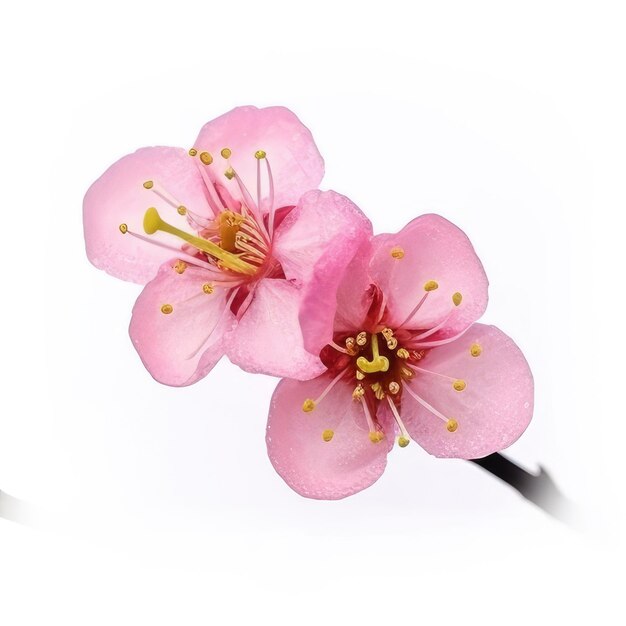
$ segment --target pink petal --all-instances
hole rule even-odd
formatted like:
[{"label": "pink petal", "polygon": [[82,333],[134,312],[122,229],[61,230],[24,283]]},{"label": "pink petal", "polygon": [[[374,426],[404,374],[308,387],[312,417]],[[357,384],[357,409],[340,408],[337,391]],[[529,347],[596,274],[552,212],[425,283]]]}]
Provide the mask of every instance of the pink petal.
[{"label": "pink petal", "polygon": [[[234,325],[234,317],[226,307],[229,291],[216,287],[210,295],[203,292],[203,285],[210,282],[201,268],[188,267],[182,275],[172,269],[171,263],[166,263],[160,268],[156,277],[146,285],[135,304],[130,325],[130,336],[145,366],[156,380],[167,385],[180,386],[189,385],[205,376],[219,360],[224,353],[224,336]],[[162,313],[162,306],[170,304],[174,311],[168,314]]]},{"label": "pink petal", "polygon": [[[385,294],[392,319],[388,323],[401,324],[425,294],[424,285],[431,280],[438,282],[439,288],[430,292],[424,304],[407,327],[428,329],[433,327],[451,313],[451,317],[446,326],[447,334],[461,331],[480,317],[486,308],[488,297],[487,291],[488,283],[483,267],[466,235],[458,228],[441,216],[430,214],[418,217],[396,234],[384,234],[374,238],[375,251],[370,268],[371,275]],[[462,301],[459,307],[454,307],[452,297],[455,292],[462,293]],[[392,252],[403,251],[403,258],[393,258]]]},{"label": "pink petal", "polygon": [[[275,198],[274,207],[293,206],[304,192],[317,187],[323,177],[324,164],[310,132],[291,111],[283,107],[272,107],[260,109],[252,106],[236,108],[204,125],[197,139],[195,146],[198,151],[207,151],[215,158],[212,166],[225,186],[232,190],[235,197],[241,197],[234,180],[229,181],[222,175],[229,165],[235,169],[255,200],[256,198],[257,160],[254,154],[259,150],[265,151],[270,164],[274,182]],[[232,151],[228,162],[220,156],[222,148],[228,148]],[[266,181],[265,163],[261,163],[262,180]],[[263,197],[267,196],[268,188],[264,181]]]},{"label": "pink petal", "polygon": [[[266,437],[269,457],[275,469],[291,488],[301,495],[310,498],[335,500],[351,495],[373,484],[385,470],[387,453],[393,444],[393,434],[379,443],[373,443],[369,440],[368,431],[357,424],[363,421],[361,404],[352,400],[352,386],[340,380],[311,413],[302,412],[302,404],[306,398],[317,398],[333,377],[326,374],[311,381],[303,382],[284,380],[279,383],[272,398]],[[323,441],[322,434],[327,428],[335,431],[332,441]]]},{"label": "pink petal", "polygon": [[325,369],[320,360],[307,352],[304,348],[302,334],[298,319],[301,293],[295,285],[285,279],[264,279],[257,284],[252,302],[241,318],[235,330],[229,338],[228,356],[231,361],[246,371],[303,380],[316,377]]},{"label": "pink petal", "polygon": [[[419,372],[410,386],[418,395],[445,416],[456,420],[459,426],[455,432],[448,432],[445,423],[423,407],[404,391],[402,398],[401,415],[411,436],[430,453],[439,457],[480,458],[508,447],[523,433],[531,420],[533,409],[533,379],[528,365],[521,351],[511,339],[494,326],[474,324],[461,338],[444,346],[432,349],[419,364],[425,369],[457,379],[464,380],[467,386],[462,392],[454,391],[452,380]],[[480,347],[480,356],[472,356],[470,349],[474,344]]]},{"label": "pink petal", "polygon": [[355,204],[346,197],[333,191],[312,190],[302,196],[297,205],[286,217],[276,232],[273,249],[275,257],[280,261],[287,278],[296,280],[300,283],[307,283],[313,274],[315,264],[319,261],[326,262],[326,268],[331,261],[338,268],[343,269],[353,256],[360,245],[372,236],[372,224]]},{"label": "pink petal", "polygon": [[[175,254],[170,250],[164,249],[134,238],[131,234],[122,235],[119,229],[120,224],[125,223],[131,231],[144,235],[143,220],[146,209],[152,206],[157,207],[165,220],[178,227],[189,231],[186,219],[151,191],[144,188],[143,183],[149,180],[159,184],[185,206],[203,215],[207,215],[208,207],[204,194],[204,186],[195,162],[182,148],[152,147],[142,149],[121,159],[111,166],[87,191],[83,204],[84,230],[87,254],[91,262],[97,267],[119,278],[143,284],[154,277],[160,265]],[[181,241],[172,236],[159,233],[159,240],[180,249]]]}]

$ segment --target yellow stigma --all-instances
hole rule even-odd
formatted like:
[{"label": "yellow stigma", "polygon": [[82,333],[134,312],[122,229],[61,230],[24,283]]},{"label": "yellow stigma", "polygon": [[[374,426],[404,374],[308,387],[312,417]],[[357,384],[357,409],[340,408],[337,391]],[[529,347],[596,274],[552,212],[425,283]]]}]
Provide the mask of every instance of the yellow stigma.
[{"label": "yellow stigma", "polygon": [[232,151],[228,148],[223,148],[220,153],[223,158],[226,159],[230,158]]},{"label": "yellow stigma", "polygon": [[[385,372],[389,370],[390,364],[388,358],[379,354],[378,338],[378,334],[372,334],[371,338],[372,354],[372,359],[371,361],[362,356],[357,359],[356,364],[359,369],[368,374],[379,372]],[[359,339],[363,333],[360,333],[357,338],[357,342],[360,345]]]},{"label": "yellow stigma", "polygon": [[391,257],[398,260],[402,259],[405,255],[404,249],[400,246],[396,246],[391,249],[390,253]]},{"label": "yellow stigma", "polygon": [[312,412],[316,406],[315,403],[312,399],[306,399],[303,404],[301,409],[305,412]]},{"label": "yellow stigma", "polygon": [[400,384],[395,381],[393,381],[389,383],[388,388],[389,392],[394,395],[396,395],[400,390]]},{"label": "yellow stigma", "polygon": [[177,212],[182,216],[186,215],[187,211],[187,209],[186,207],[181,205],[177,208]]},{"label": "yellow stigma", "polygon": [[477,357],[481,355],[482,351],[482,349],[480,345],[476,343],[474,343],[470,348],[470,353],[472,357]]},{"label": "yellow stigma", "polygon": [[119,229],[122,234],[126,234],[128,231],[128,227],[126,223],[123,223],[119,225]]},{"label": "yellow stigma", "polygon": [[167,232],[189,243],[198,249],[220,260],[225,268],[245,274],[250,275],[254,275],[257,270],[254,266],[242,260],[237,256],[223,249],[215,243],[199,237],[194,236],[167,223],[162,220],[156,208],[152,207],[145,212],[143,226],[146,233],[151,235],[159,231]]},{"label": "yellow stigma", "polygon": [[208,295],[212,294],[214,291],[214,287],[209,283],[204,283],[202,287],[204,293]]},{"label": "yellow stigma", "polygon": [[225,177],[229,180],[232,180],[235,176],[235,172],[232,167],[229,167],[224,173]]},{"label": "yellow stigma", "polygon": [[424,290],[428,292],[436,290],[439,286],[437,282],[433,280],[429,280],[431,281],[426,282],[424,286]]},{"label": "yellow stigma", "polygon": [[187,267],[187,265],[184,261],[180,260],[178,260],[173,267],[174,270],[179,274],[183,274]]},{"label": "yellow stigma", "polygon": [[257,150],[255,153],[255,158],[259,160],[264,159],[266,156],[266,152],[263,150]]},{"label": "yellow stigma", "polygon": [[160,309],[163,314],[168,315],[172,313],[173,311],[173,306],[170,304],[163,304]]},{"label": "yellow stigma", "polygon": [[455,306],[459,306],[461,304],[462,300],[462,294],[459,292],[457,292],[453,294],[452,299],[453,303]]},{"label": "yellow stigma", "polygon": [[334,433],[334,431],[330,429],[325,429],[322,434],[322,438],[325,442],[329,442],[333,439]]},{"label": "yellow stigma", "polygon": [[200,154],[200,159],[202,163],[206,165],[210,165],[213,161],[213,158],[210,153],[209,153],[205,151],[201,153]]},{"label": "yellow stigma", "polygon": [[380,431],[370,431],[369,434],[369,438],[372,443],[379,443],[384,438],[384,434]]},{"label": "yellow stigma", "polygon": [[152,180],[148,180],[143,183],[143,187],[146,189],[151,189],[153,186],[153,182]]},{"label": "yellow stigma", "polygon": [[454,419],[448,419],[446,426],[446,429],[451,433],[456,431],[458,427],[458,422]]},{"label": "yellow stigma", "polygon": [[466,383],[464,380],[458,379],[453,382],[453,387],[456,391],[460,392],[464,390],[466,387]]},{"label": "yellow stigma", "polygon": [[190,148],[188,152],[189,156],[195,157],[198,154],[197,149],[193,148]]},{"label": "yellow stigma", "polygon": [[407,447],[409,445],[410,441],[410,439],[404,436],[400,436],[398,439],[398,445],[403,448]]},{"label": "yellow stigma", "polygon": [[400,348],[396,353],[399,358],[404,359],[408,359],[410,355],[410,353],[404,348]]}]

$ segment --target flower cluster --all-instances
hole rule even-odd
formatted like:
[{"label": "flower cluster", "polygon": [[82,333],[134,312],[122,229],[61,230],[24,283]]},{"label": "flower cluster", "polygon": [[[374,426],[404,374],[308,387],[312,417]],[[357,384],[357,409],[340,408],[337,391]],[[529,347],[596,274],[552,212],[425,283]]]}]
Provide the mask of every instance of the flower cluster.
[{"label": "flower cluster", "polygon": [[439,215],[422,215],[395,234],[373,235],[371,223],[349,199],[335,192],[318,190],[325,166],[309,131],[287,108],[240,107],[204,125],[191,149],[156,147],[142,149],[115,162],[89,189],[84,200],[84,224],[87,254],[93,264],[118,277],[146,285],[134,306],[129,334],[143,362],[156,381],[175,386],[189,385],[204,377],[224,355],[244,370],[283,377],[272,398],[267,429],[267,448],[272,465],[288,484],[303,496],[324,499],[344,498],[372,484],[384,471],[387,455],[395,443],[404,448],[413,440],[434,456],[469,459],[482,457],[507,447],[521,435],[532,417],[533,383],[529,367],[516,344],[497,328],[476,323],[486,308],[488,282],[483,268],[465,234]]}]

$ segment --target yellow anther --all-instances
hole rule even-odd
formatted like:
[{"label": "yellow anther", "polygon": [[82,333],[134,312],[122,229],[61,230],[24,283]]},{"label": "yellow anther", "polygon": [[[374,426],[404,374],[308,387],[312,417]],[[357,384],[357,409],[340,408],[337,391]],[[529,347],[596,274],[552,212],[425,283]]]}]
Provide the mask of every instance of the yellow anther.
[{"label": "yellow anther", "polygon": [[168,315],[172,313],[173,311],[173,306],[170,304],[163,304],[160,309],[163,314]]},{"label": "yellow anther", "polygon": [[186,215],[187,212],[187,208],[184,206],[182,205],[177,208],[177,212],[182,216]]},{"label": "yellow anther", "polygon": [[330,429],[325,429],[322,434],[322,438],[325,442],[329,442],[333,439],[334,433],[334,431]]},{"label": "yellow anther", "polygon": [[404,359],[408,359],[410,355],[409,351],[404,348],[400,348],[396,353],[399,358]]},{"label": "yellow anther", "polygon": [[148,180],[143,183],[143,187],[146,189],[150,189],[152,188],[154,183],[153,182],[152,180]]},{"label": "yellow anther", "polygon": [[223,148],[220,153],[223,158],[226,159],[230,158],[232,151],[228,148]]},{"label": "yellow anther", "polygon": [[372,443],[379,443],[384,438],[384,434],[380,431],[370,431],[369,434],[369,438]]},{"label": "yellow anther", "polygon": [[367,334],[364,330],[357,335],[356,339],[356,343],[360,346],[365,346],[367,343]]},{"label": "yellow anther", "polygon": [[356,372],[356,376],[357,380],[362,380],[365,378],[365,374],[362,371],[358,370]]},{"label": "yellow anther", "polygon": [[463,391],[466,387],[466,383],[464,380],[458,379],[453,382],[453,388],[458,392],[459,392]]},{"label": "yellow anther", "polygon": [[405,378],[412,378],[414,375],[414,371],[406,367],[402,367],[401,370],[401,375]]},{"label": "yellow anther", "polygon": [[393,350],[397,347],[398,343],[398,341],[395,337],[391,337],[391,338],[387,340],[387,345],[388,349]]},{"label": "yellow anther", "polygon": [[348,337],[345,341],[346,348],[350,356],[353,356],[357,354],[358,350],[356,343],[356,341],[354,337]]},{"label": "yellow anther", "polygon": [[458,427],[458,422],[454,419],[448,419],[446,426],[446,429],[451,433],[456,431]]},{"label": "yellow anther", "polygon": [[453,294],[452,299],[453,303],[455,306],[459,306],[461,304],[462,300],[462,294],[459,292],[457,292]]},{"label": "yellow anther", "polygon": [[202,287],[204,293],[208,295],[212,294],[214,291],[214,286],[209,283],[204,283]]},{"label": "yellow anther", "polygon": [[371,385],[371,389],[373,390],[374,394],[377,399],[381,400],[385,398],[385,393],[380,383],[377,382]]},{"label": "yellow anther", "polygon": [[424,290],[428,292],[436,290],[439,286],[437,282],[435,280],[431,280],[426,282],[424,286]]},{"label": "yellow anther", "polygon": [[255,153],[255,158],[259,160],[264,159],[266,156],[266,152],[262,150],[257,150]]},{"label": "yellow anther", "polygon": [[305,412],[312,412],[316,406],[315,403],[312,399],[306,399],[303,404],[301,409]]},{"label": "yellow anther", "polygon": [[213,161],[213,158],[211,154],[205,151],[205,152],[200,153],[200,159],[202,163],[206,165],[210,165]]},{"label": "yellow anther", "polygon": [[231,180],[235,177],[235,173],[232,167],[229,167],[224,173],[225,177],[230,180]]},{"label": "yellow anther", "polygon": [[409,445],[410,441],[410,439],[404,436],[400,436],[398,439],[398,445],[403,448],[407,447]]},{"label": "yellow anther", "polygon": [[126,223],[123,223],[119,225],[119,229],[122,234],[126,234],[128,231],[128,227]]},{"label": "yellow anther", "polygon": [[389,328],[383,328],[381,332],[386,341],[392,338],[394,334],[393,330]]},{"label": "yellow anther", "polygon": [[393,258],[398,260],[402,259],[405,255],[404,249],[403,248],[399,246],[395,246],[390,250],[390,254]]},{"label": "yellow anther", "polygon": [[358,384],[356,388],[354,390],[352,394],[353,401],[354,400],[358,400],[364,396],[365,392],[365,391],[362,385]]},{"label": "yellow anther", "polygon": [[474,343],[470,348],[470,352],[471,356],[476,357],[480,356],[482,352],[482,349],[480,345],[476,343]]},{"label": "yellow anther", "polygon": [[400,390],[400,384],[395,381],[393,381],[389,383],[388,388],[389,392],[394,395],[398,393]]},{"label": "yellow anther", "polygon": [[189,156],[195,157],[198,154],[197,149],[193,148],[190,148],[188,152]]},{"label": "yellow anther", "polygon": [[187,265],[184,261],[178,260],[173,267],[174,270],[179,274],[183,274],[187,267]]}]

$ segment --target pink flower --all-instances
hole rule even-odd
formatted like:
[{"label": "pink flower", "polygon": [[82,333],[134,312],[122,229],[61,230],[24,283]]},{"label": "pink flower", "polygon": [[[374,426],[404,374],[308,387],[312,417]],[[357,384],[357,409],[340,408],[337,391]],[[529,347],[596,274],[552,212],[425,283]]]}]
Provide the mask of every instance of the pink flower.
[{"label": "pink flower", "polygon": [[280,107],[264,108],[240,107],[204,125],[192,150],[166,147],[143,148],[112,165],[89,189],[84,199],[84,224],[87,254],[93,264],[119,278],[147,284],[134,306],[129,335],[148,370],[160,382],[177,386],[191,384],[206,375],[224,354],[248,371],[300,379],[312,378],[325,370],[319,359],[305,350],[298,317],[303,284],[309,279],[313,266],[330,253],[339,258],[353,255],[352,248],[371,235],[371,224],[349,200],[333,192],[316,191],[323,175],[323,162],[310,133],[290,110]]},{"label": "pink flower", "polygon": [[359,251],[344,273],[328,255],[318,261],[300,311],[306,347],[327,365],[327,372],[308,382],[282,380],[272,398],[267,431],[268,454],[276,470],[293,489],[303,496],[321,499],[340,499],[372,485],[381,475],[396,436],[400,448],[414,440],[433,456],[469,459],[482,457],[509,446],[522,434],[532,417],[533,379],[525,358],[511,339],[495,327],[474,323],[486,309],[488,280],[466,234],[438,215],[424,215],[412,221],[397,234],[377,235]]}]

